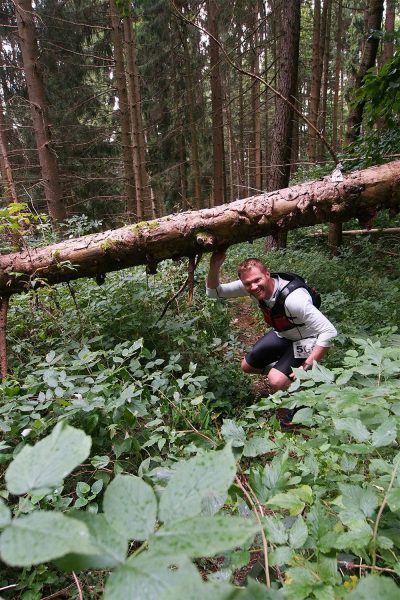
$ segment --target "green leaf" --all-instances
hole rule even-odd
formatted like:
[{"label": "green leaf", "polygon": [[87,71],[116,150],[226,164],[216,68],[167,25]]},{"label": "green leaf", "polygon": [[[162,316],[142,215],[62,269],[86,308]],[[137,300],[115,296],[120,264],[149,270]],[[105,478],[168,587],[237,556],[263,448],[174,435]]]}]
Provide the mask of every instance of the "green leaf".
[{"label": "green leaf", "polygon": [[396,423],[394,419],[389,418],[384,421],[374,432],[372,436],[372,445],[375,447],[380,447],[387,446],[391,444],[396,440],[397,432]]},{"label": "green leaf", "polygon": [[144,540],[154,531],[157,513],[157,502],[156,497],[152,488],[140,478],[128,475],[117,475],[113,481],[108,485],[104,495],[103,508],[105,517],[110,525],[121,535],[127,539]]},{"label": "green leaf", "polygon": [[11,512],[8,506],[7,506],[2,498],[0,498],[0,528],[2,528],[8,525],[11,521]]},{"label": "green leaf", "polygon": [[89,456],[91,444],[91,438],[82,431],[68,425],[63,421],[56,425],[51,434],[33,446],[26,445],[8,467],[5,476],[8,490],[14,494],[23,494],[37,491],[57,486],[68,474]]},{"label": "green leaf", "polygon": [[57,512],[37,511],[31,514],[13,520],[11,524],[4,530],[0,537],[1,555],[4,562],[12,566],[30,566],[58,558],[68,553],[73,552],[89,554],[94,553],[94,549],[90,542],[89,532],[85,524]]},{"label": "green leaf", "polygon": [[208,498],[219,496],[223,499],[215,505],[214,513],[221,507],[226,497],[228,490],[234,479],[236,471],[236,463],[230,446],[226,446],[222,451],[212,451],[198,455],[188,461],[179,463],[176,467],[175,472],[162,493],[160,502],[159,515],[161,521],[166,522],[193,516],[200,514]]},{"label": "green leaf", "polygon": [[273,566],[277,565],[280,566],[289,563],[293,557],[294,553],[293,549],[287,546],[281,546],[270,552],[269,559],[270,565]]},{"label": "green leaf", "polygon": [[275,449],[276,447],[275,443],[269,439],[268,435],[255,435],[248,440],[247,440],[244,447],[243,456],[248,457],[256,457],[260,455],[268,453]]},{"label": "green leaf", "polygon": [[301,424],[310,425],[313,423],[313,411],[311,408],[307,407],[301,409],[296,412],[292,420],[293,423],[297,423]]},{"label": "green leaf", "polygon": [[355,418],[345,418],[343,419],[333,419],[334,427],[339,431],[345,431],[349,433],[355,439],[360,442],[365,441],[370,438],[370,433],[360,420]]},{"label": "green leaf", "polygon": [[396,488],[390,490],[387,496],[387,502],[391,511],[395,512],[400,510],[400,488]]},{"label": "green leaf", "polygon": [[225,442],[231,442],[233,447],[240,447],[244,445],[246,440],[246,436],[243,428],[235,423],[235,421],[227,419],[224,419],[221,428],[221,432],[224,438]]},{"label": "green leaf", "polygon": [[347,532],[338,535],[335,544],[335,548],[343,550],[352,550],[359,551],[363,549],[368,546],[372,537],[372,530],[368,524],[366,524],[362,527],[352,529]]},{"label": "green leaf", "polygon": [[294,523],[291,528],[289,534],[289,543],[292,548],[298,548],[302,547],[307,539],[308,535],[308,529],[303,519],[300,515]]},{"label": "green leaf", "polygon": [[113,572],[107,581],[103,600],[162,600],[169,591],[178,586],[188,586],[201,581],[199,573],[188,559],[181,557],[161,556],[150,551],[142,553],[128,561]]},{"label": "green leaf", "polygon": [[270,499],[267,504],[275,507],[289,510],[289,515],[295,516],[301,513],[305,507],[305,503],[299,498],[291,492],[286,493],[281,493],[277,494]]},{"label": "green leaf", "polygon": [[339,487],[342,493],[342,501],[344,508],[351,510],[359,510],[367,517],[372,517],[379,501],[377,494],[372,489],[368,488],[365,489],[355,485],[340,484]]},{"label": "green leaf", "polygon": [[393,600],[400,597],[400,589],[391,578],[383,576],[372,575],[368,575],[362,579],[355,589],[347,596],[348,600]]},{"label": "green leaf", "polygon": [[115,531],[107,522],[104,515],[100,514],[91,514],[87,512],[78,511],[74,513],[73,518],[85,524],[90,534],[90,543],[93,547],[93,554],[88,555],[77,553],[68,554],[57,560],[56,563],[59,568],[65,571],[75,571],[87,569],[106,569],[115,567],[123,563],[126,557],[128,549],[128,541],[126,536],[122,536]]},{"label": "green leaf", "polygon": [[288,534],[283,522],[283,520],[277,517],[269,516],[265,516],[262,521],[268,541],[274,544],[285,544],[288,538]]},{"label": "green leaf", "polygon": [[259,526],[247,519],[222,515],[207,517],[202,516],[169,523],[160,528],[155,535],[150,538],[149,543],[150,549],[161,554],[178,555],[183,554],[191,557],[212,556],[216,554],[236,547],[251,539],[259,530]]}]

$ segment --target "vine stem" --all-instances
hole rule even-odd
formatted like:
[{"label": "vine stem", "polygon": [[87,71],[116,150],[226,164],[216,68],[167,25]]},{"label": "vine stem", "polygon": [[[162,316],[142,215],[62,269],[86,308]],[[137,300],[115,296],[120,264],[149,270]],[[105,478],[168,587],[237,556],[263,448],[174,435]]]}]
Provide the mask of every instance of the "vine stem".
[{"label": "vine stem", "polygon": [[269,570],[268,551],[268,544],[263,527],[261,520],[259,511],[251,496],[250,495],[243,485],[238,476],[235,477],[236,484],[242,491],[250,504],[251,507],[260,526],[260,531],[262,539],[263,544],[264,556],[264,565],[266,577],[266,584],[269,589],[271,586]]},{"label": "vine stem", "polygon": [[79,580],[76,575],[74,571],[72,571],[72,573],[78,592],[79,596],[79,600],[83,600],[83,595],[81,586]]},{"label": "vine stem", "polygon": [[387,503],[387,498],[390,491],[394,483],[395,478],[400,465],[400,460],[398,460],[393,470],[392,476],[381,505],[378,512],[375,522],[373,532],[373,538],[372,540],[373,544],[372,555],[372,568],[377,569],[376,564],[376,541],[379,524],[383,511]]}]

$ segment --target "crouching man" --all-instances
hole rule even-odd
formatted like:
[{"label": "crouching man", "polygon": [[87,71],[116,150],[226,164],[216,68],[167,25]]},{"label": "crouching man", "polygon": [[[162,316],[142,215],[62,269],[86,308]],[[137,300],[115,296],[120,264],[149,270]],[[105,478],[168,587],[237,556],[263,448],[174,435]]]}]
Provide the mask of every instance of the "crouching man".
[{"label": "crouching man", "polygon": [[238,266],[239,279],[229,283],[220,283],[220,270],[225,258],[225,251],[216,251],[211,255],[206,290],[207,296],[211,298],[231,298],[243,296],[251,296],[257,301],[265,321],[273,328],[258,340],[248,354],[242,359],[241,368],[248,373],[268,373],[268,382],[274,391],[285,389],[289,386],[294,376],[292,368],[309,369],[315,361],[319,362],[327,352],[331,341],[337,334],[335,327],[319,310],[320,300],[319,294],[307,285],[301,277],[288,273],[271,273],[262,262],[254,258],[247,259]]}]

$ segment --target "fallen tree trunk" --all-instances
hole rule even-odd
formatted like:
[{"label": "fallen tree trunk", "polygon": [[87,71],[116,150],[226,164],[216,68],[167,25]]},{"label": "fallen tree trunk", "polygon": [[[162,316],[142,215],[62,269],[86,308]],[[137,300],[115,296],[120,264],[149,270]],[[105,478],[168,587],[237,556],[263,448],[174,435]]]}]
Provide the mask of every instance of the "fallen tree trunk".
[{"label": "fallen tree trunk", "polygon": [[223,246],[251,240],[276,232],[281,227],[291,229],[329,221],[342,221],[362,213],[363,209],[372,206],[398,209],[400,202],[400,160],[387,164],[352,173],[340,182],[332,182],[329,176],[319,181],[305,183],[288,188],[258,195],[213,208],[170,215],[157,220],[139,223],[121,228],[66,241],[45,247],[0,256],[0,296],[6,296],[42,285],[51,285],[84,277],[90,277],[141,264],[146,264],[150,273],[155,271],[157,263],[165,259],[191,256]]},{"label": "fallen tree trunk", "polygon": [[[342,233],[343,236],[370,235],[378,236],[382,235],[395,234],[400,234],[400,227],[393,227],[391,228],[373,228],[367,229],[347,230],[343,230]],[[308,235],[311,237],[326,237],[329,233],[328,231],[324,232],[320,231],[321,232],[315,232]]]}]

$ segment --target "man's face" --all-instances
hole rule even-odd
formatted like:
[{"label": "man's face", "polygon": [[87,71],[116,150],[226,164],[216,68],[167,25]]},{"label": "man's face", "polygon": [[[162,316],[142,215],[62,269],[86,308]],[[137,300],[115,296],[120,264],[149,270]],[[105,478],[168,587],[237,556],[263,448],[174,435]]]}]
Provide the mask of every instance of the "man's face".
[{"label": "man's face", "polygon": [[274,285],[269,272],[256,267],[251,267],[240,274],[240,278],[247,291],[258,300],[262,300],[270,298],[273,292]]}]

